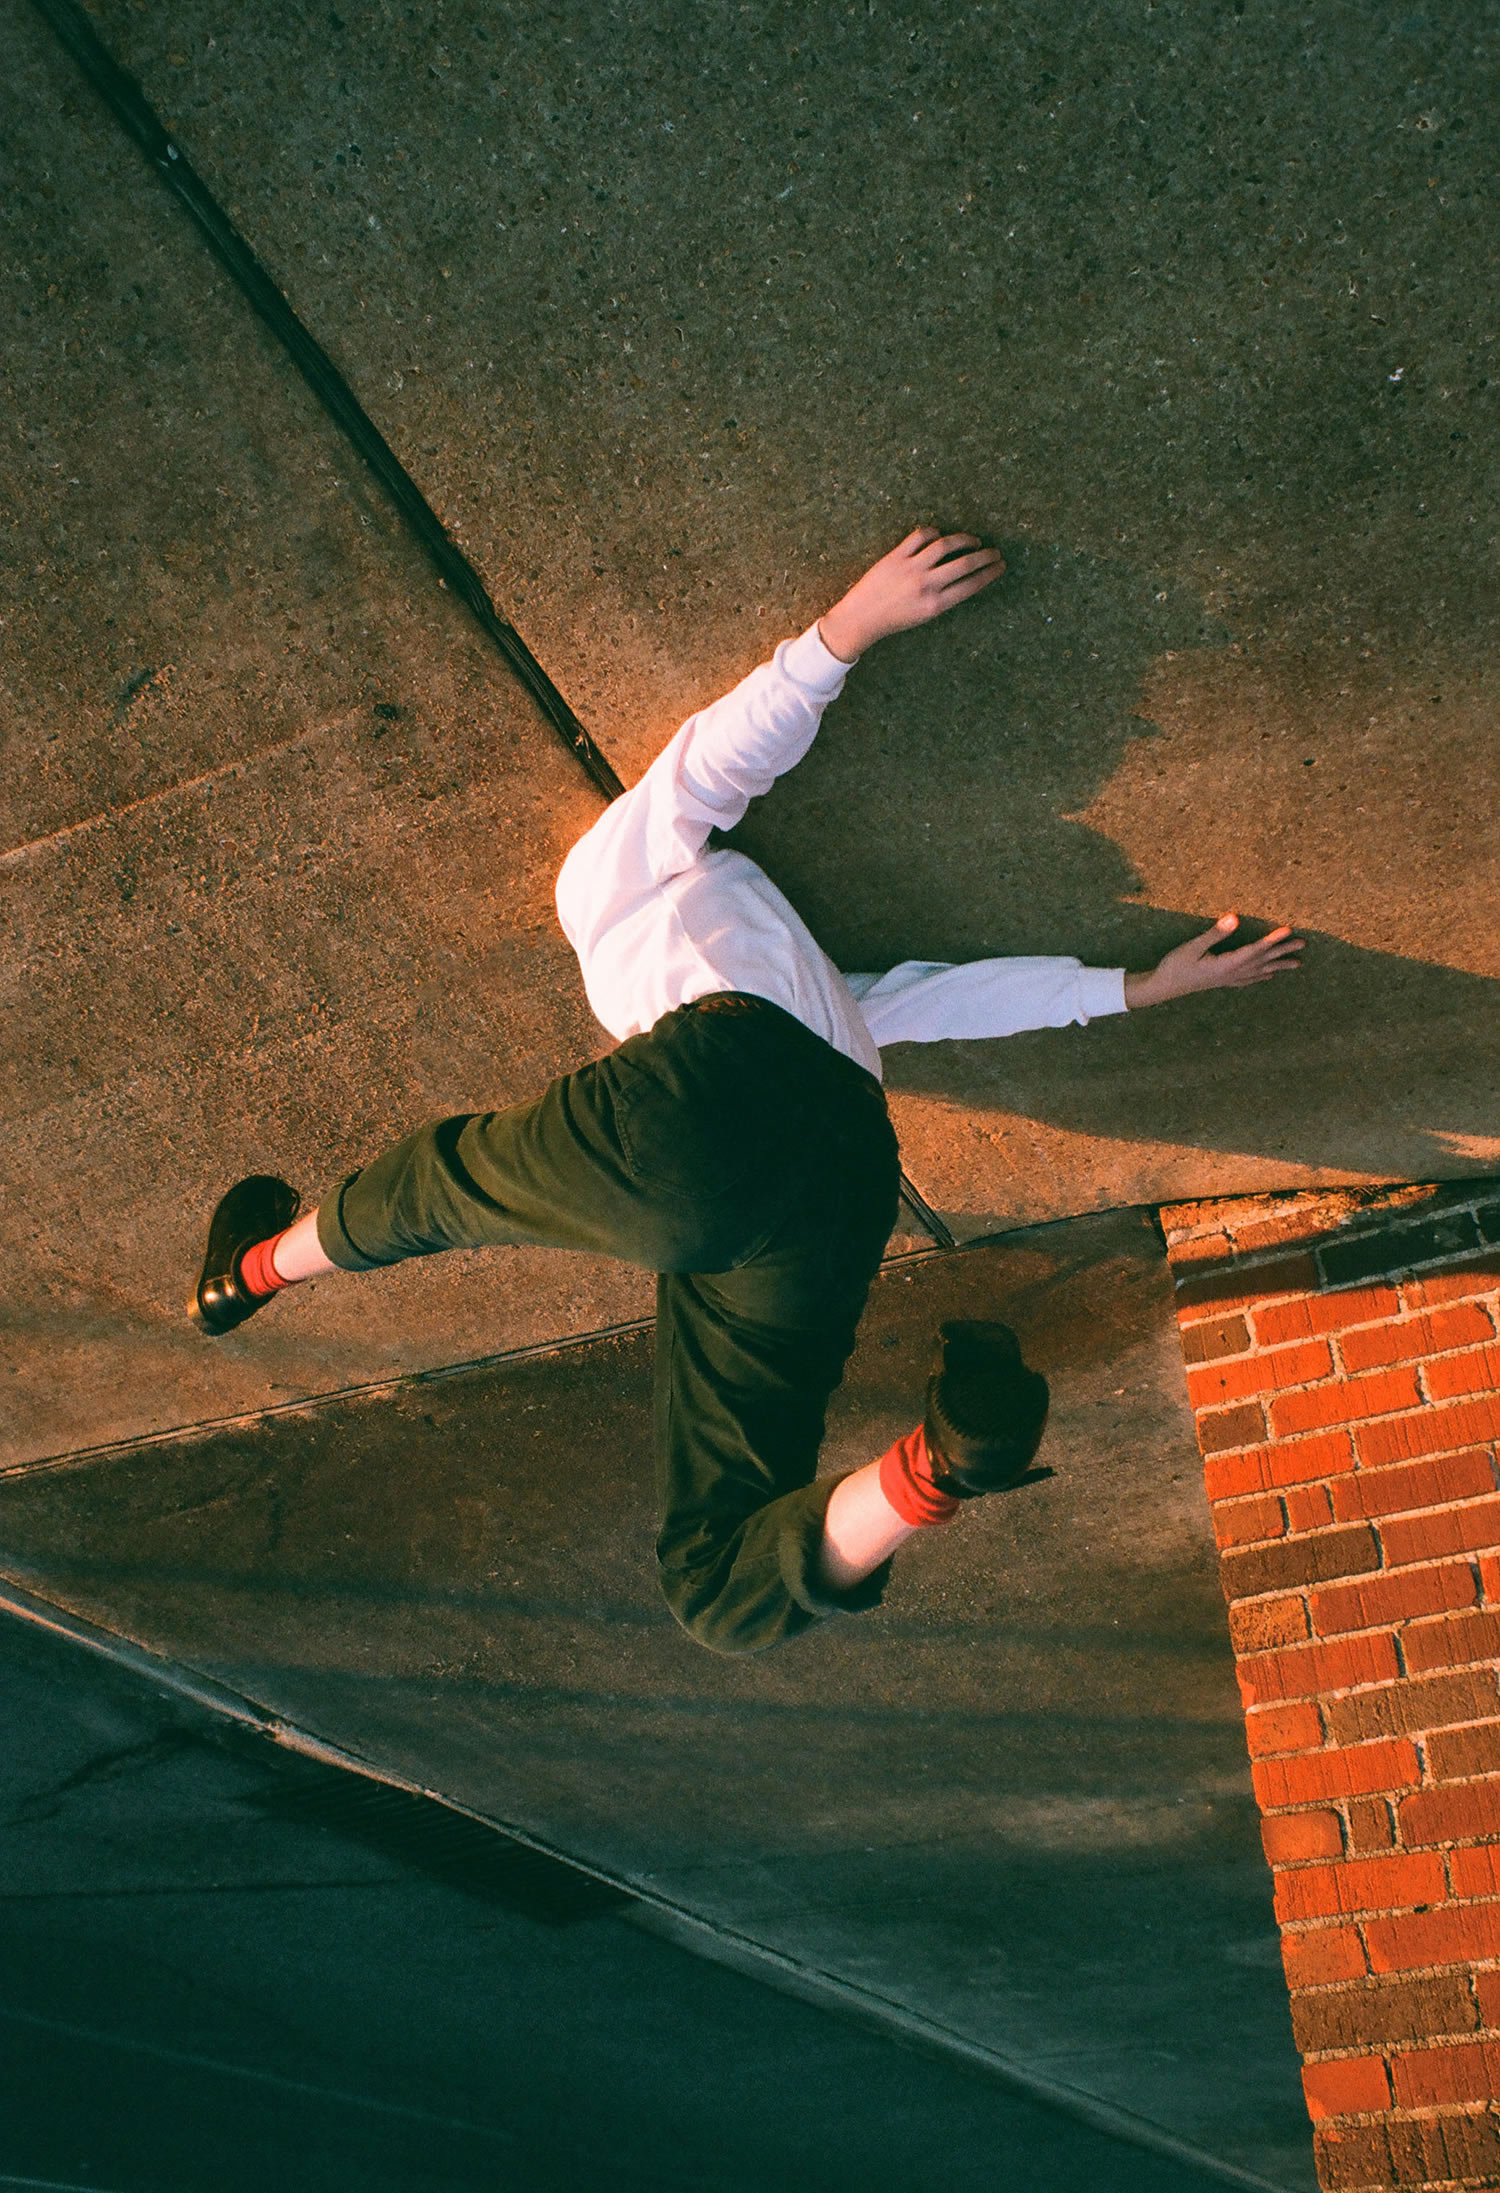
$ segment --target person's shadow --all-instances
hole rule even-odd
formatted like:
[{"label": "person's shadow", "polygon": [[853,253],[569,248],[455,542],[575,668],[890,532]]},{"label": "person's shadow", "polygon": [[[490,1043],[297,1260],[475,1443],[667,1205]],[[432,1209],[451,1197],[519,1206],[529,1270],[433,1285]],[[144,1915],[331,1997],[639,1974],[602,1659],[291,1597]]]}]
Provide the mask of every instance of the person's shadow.
[{"label": "person's shadow", "polygon": [[[994,954],[1072,953],[1091,963],[1147,968],[1171,945],[1203,929],[1222,905],[1182,910],[1143,903],[1126,857],[1110,838],[1074,819],[1110,780],[1130,743],[1157,735],[1141,711],[1148,672],[1170,651],[1226,649],[1231,636],[1186,595],[1131,569],[1068,550],[1005,542],[1004,619],[965,611],[883,649],[860,669],[807,760],[748,815],[731,840],[764,864],[844,969],[881,969],[903,958],[958,960]],[[897,1046],[885,1057],[888,1086],[1104,1138],[1168,1143],[1380,1178],[1436,1179],[1500,1165],[1500,1125],[1494,1093],[1500,1061],[1500,982],[1302,930],[1309,940],[1301,973],[1256,988],[1190,999],[1060,1036],[1050,1030],[1000,1041]],[[1230,752],[1215,812],[1225,836],[1257,822],[1253,759]],[[1160,829],[1183,827],[1164,745]],[[1243,907],[1242,938],[1260,933],[1283,909]],[[1376,888],[1387,896],[1400,872],[1399,844]]]}]

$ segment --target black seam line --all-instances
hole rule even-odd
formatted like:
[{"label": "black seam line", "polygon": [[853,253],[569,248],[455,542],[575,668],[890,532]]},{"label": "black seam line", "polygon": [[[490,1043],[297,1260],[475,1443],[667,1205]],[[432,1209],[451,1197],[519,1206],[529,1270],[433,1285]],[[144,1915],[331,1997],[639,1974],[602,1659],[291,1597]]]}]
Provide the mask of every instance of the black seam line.
[{"label": "black seam line", "polygon": [[[846,1979],[701,1914],[650,1885],[571,1852],[533,1833],[458,1803],[273,1714],[242,1693],[12,1583],[0,1587],[0,1610],[69,1639],[164,1688],[257,1731],[284,1748],[389,1787],[431,1799],[456,1814],[627,1896],[619,1919],[833,2013],[841,2013],[989,2076],[1004,2088],[1127,2144],[1174,2158],[1222,2181],[1258,2193],[1291,2193],[1284,2185],[1236,2165],[1148,2119],[1005,2054],[857,1981]],[[87,2037],[187,2063],[193,2059],[160,2048],[87,2032]],[[82,2035],[85,2030],[0,2009],[0,2017]],[[289,2086],[297,2083],[264,2073],[240,2071],[238,2076]],[[234,2067],[209,2062],[208,2068],[233,2071]]]},{"label": "black seam line", "polygon": [[[489,1370],[587,1346],[593,1342],[651,1332],[656,1322],[654,1314],[586,1331],[552,1338],[472,1359],[306,1395],[259,1409],[189,1423],[0,1466],[0,1483],[23,1479],[48,1470],[68,1468],[233,1429],[245,1429],[285,1414],[315,1409],[335,1403],[419,1388],[474,1371]],[[929,1260],[940,1252],[938,1246],[899,1252],[882,1260],[881,1271]],[[987,1243],[950,1244],[956,1253]]]},{"label": "black seam line", "polygon": [[900,1197],[921,1225],[943,1250],[953,1250],[958,1246],[956,1238],[943,1219],[927,1204],[902,1170],[900,1176]]},{"label": "black seam line", "polygon": [[34,0],[42,17],[200,230],[211,250],[271,332],[277,337],[324,408],[382,484],[398,512],[449,588],[456,594],[606,798],[613,799],[624,789],[621,779],[513,626],[499,615],[476,568],[458,546],[334,364],[166,130],[136,81],[104,46],[75,0]]},{"label": "black seam line", "polygon": [[[623,793],[623,781],[513,626],[500,617],[475,566],[458,547],[416,483],[359,402],[348,383],[168,133],[137,82],[104,46],[76,0],[33,0],[40,14],[202,233],[211,250],[271,332],[278,338],[318,400],[377,478],[445,584],[458,596],[595,784],[609,801]],[[943,1249],[956,1247],[954,1236],[902,1174],[902,1194],[921,1225]]]}]

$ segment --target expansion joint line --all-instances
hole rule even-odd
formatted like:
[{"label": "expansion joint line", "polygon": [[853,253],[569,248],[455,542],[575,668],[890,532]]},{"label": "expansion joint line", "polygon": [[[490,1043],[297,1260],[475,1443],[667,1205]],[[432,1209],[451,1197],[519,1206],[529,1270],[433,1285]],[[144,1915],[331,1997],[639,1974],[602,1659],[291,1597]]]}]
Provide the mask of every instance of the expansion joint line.
[{"label": "expansion joint line", "polygon": [[169,135],[135,79],[116,62],[75,0],[34,0],[39,12],[200,230],[213,253],[284,348],[322,405],[375,475],[447,586],[456,594],[606,798],[614,799],[624,788],[616,772],[513,626],[498,614],[476,567],[462,552],[326,352],[298,316],[263,264]]},{"label": "expansion joint line", "polygon": [[[607,801],[625,790],[617,772],[514,627],[497,612],[478,569],[461,550],[329,356],[304,324],[262,262],[169,134],[138,83],[108,52],[77,0],[33,0],[40,14],[201,232],[218,261],[281,344],[324,409],[383,486],[394,507],[448,589],[458,597]],[[900,1195],[922,1228],[944,1249],[956,1247],[955,1237],[902,1173]]]}]

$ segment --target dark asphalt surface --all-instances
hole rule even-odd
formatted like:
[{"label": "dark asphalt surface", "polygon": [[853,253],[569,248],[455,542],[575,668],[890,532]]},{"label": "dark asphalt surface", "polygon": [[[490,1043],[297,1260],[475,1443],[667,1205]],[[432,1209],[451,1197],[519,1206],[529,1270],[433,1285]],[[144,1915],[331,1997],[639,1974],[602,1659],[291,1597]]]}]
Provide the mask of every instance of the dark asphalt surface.
[{"label": "dark asphalt surface", "polygon": [[264,2193],[418,2193],[418,2189],[641,2189],[760,2193],[773,2186],[959,2193],[1022,2185],[1063,2193],[1204,2193],[1224,2181],[1103,2136],[1003,2088],[779,1994],[641,1932],[619,1909],[568,1912],[566,1895],[452,1885],[368,1838],[304,1819],[309,1771],[70,1644],[10,1621],[0,1631],[4,1812],[0,1833],[0,2186],[91,2187],[110,2193]]}]

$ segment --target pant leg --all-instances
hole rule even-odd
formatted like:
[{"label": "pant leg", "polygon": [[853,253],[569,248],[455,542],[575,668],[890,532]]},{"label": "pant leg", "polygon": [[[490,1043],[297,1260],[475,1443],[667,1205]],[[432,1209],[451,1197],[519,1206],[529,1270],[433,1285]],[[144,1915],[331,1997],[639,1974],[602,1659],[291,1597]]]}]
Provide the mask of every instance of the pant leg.
[{"label": "pant leg", "polygon": [[435,1122],[391,1147],[319,1208],[319,1238],[335,1265],[358,1270],[452,1247],[527,1242],[607,1253],[659,1272],[656,1384],[660,1575],[668,1606],[697,1642],[727,1654],[757,1651],[800,1633],[823,1615],[877,1605],[885,1570],[840,1593],[819,1584],[816,1567],[832,1480],[814,1481],[827,1401],[839,1381],[897,1209],[897,1147],[878,1082],[778,1008],[754,998],[725,1013],[709,998],[681,1009],[605,1059],[555,1082],[535,1105]]},{"label": "pant leg", "polygon": [[830,1590],[817,1575],[825,1515],[837,1479],[814,1480],[828,1399],[841,1380],[871,1282],[895,1221],[899,1176],[896,1144],[878,1085],[859,1068],[823,1047],[836,1070],[827,1073],[823,1114],[806,1139],[810,1161],[782,1226],[759,1252],[727,1272],[666,1275],[658,1283],[656,1394],[658,1487],[661,1517],[657,1549],[663,1591],[675,1616],[697,1641],[719,1652],[747,1654],[789,1639],[831,1612],[867,1610],[881,1601],[889,1564],[845,1591]]},{"label": "pant leg", "polygon": [[786,1044],[835,1054],[778,1009],[755,1001],[743,1016],[721,1016],[684,1006],[606,1057],[555,1081],[535,1103],[430,1122],[390,1147],[321,1204],[317,1231],[326,1254],[342,1269],[361,1270],[452,1248],[528,1243],[608,1254],[658,1272],[723,1270],[754,1252],[776,1227],[791,1194],[804,1113],[812,1100]]}]

